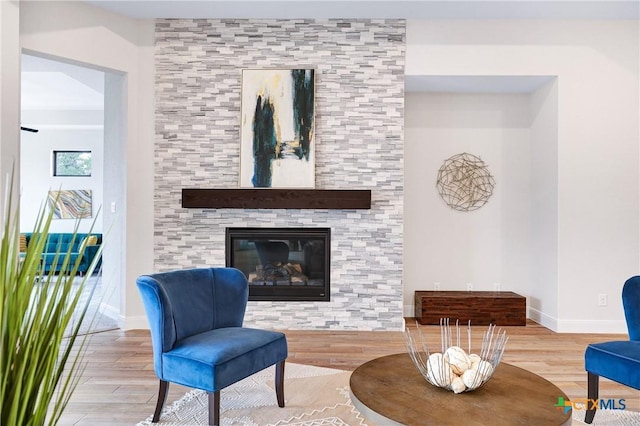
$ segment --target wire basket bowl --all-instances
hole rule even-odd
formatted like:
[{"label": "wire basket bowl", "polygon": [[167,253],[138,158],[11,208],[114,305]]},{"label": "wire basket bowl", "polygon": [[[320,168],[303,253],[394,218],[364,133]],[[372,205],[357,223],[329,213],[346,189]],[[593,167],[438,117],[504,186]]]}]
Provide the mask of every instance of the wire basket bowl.
[{"label": "wire basket bowl", "polygon": [[457,320],[453,331],[448,318],[440,320],[440,352],[431,351],[420,327],[416,321],[417,337],[416,339],[408,327],[405,327],[405,336],[410,357],[422,376],[432,385],[450,390],[456,393],[467,392],[477,389],[490,379],[502,358],[508,338],[502,329],[496,330],[495,325],[489,325],[483,336],[481,349],[479,354],[472,352],[471,335],[471,325],[469,321],[466,328],[467,352],[462,348],[461,341],[462,336],[460,326]]}]

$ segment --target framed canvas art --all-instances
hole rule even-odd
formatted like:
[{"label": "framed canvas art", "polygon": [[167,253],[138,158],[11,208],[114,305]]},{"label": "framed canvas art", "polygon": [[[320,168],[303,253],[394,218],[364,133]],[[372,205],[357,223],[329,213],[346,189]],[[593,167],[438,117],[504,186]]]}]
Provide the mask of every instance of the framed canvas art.
[{"label": "framed canvas art", "polygon": [[240,186],[255,188],[315,188],[315,139],[314,135],[315,115],[315,69],[247,69],[242,71],[242,85],[240,171]]},{"label": "framed canvas art", "polygon": [[92,190],[62,190],[60,191],[49,191],[48,198],[49,207],[54,211],[53,219],[67,219],[92,218]]}]

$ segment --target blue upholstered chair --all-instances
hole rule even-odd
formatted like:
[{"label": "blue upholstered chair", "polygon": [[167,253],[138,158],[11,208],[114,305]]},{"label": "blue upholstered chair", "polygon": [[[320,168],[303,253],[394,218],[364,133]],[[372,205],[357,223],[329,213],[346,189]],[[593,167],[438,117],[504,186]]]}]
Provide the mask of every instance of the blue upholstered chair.
[{"label": "blue upholstered chair", "polygon": [[284,407],[284,367],[288,352],[286,338],[283,333],[242,327],[248,296],[248,284],[243,272],[233,268],[200,268],[139,276],[137,281],[150,325],[153,349],[155,373],[160,380],[159,393],[153,421],[158,422],[167,395],[170,382],[208,391],[209,413],[209,425],[219,425],[220,390],[269,366],[276,365],[275,377],[277,402],[280,407]]},{"label": "blue upholstered chair", "polygon": [[[600,343],[589,344],[585,353],[585,366],[588,376],[588,399],[596,401],[598,397],[599,377],[601,376],[636,389],[640,389],[640,276],[634,276],[625,282],[622,292],[622,299],[629,336],[629,341],[612,341]],[[585,422],[590,424],[593,420],[597,409],[589,404],[585,417]]]}]

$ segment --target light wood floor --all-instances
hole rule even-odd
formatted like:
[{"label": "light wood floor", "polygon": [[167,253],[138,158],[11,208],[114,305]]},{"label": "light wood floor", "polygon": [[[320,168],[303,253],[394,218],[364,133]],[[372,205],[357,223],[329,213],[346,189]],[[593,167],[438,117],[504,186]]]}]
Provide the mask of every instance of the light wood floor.
[{"label": "light wood floor", "polygon": [[[119,330],[94,334],[86,355],[87,367],[80,384],[72,398],[61,424],[68,425],[133,425],[149,416],[154,411],[158,382],[153,371],[152,352],[149,331],[137,330],[125,332]],[[586,397],[586,374],[584,370],[584,351],[588,343],[610,340],[627,339],[626,335],[582,334],[557,334],[533,322],[528,322],[527,327],[504,327],[509,337],[503,361],[531,371],[553,382],[572,399]],[[285,331],[288,340],[289,354],[288,362],[351,370],[363,363],[377,357],[406,351],[404,335],[400,332],[315,331]],[[629,409],[640,410],[640,392],[601,378],[600,398],[625,398]],[[430,344],[439,344],[439,328],[435,326],[421,326]],[[171,384],[167,405],[182,396],[189,389]],[[473,329],[474,337],[472,347],[479,348],[478,338],[485,328],[478,326]],[[517,394],[513,400],[517,404]]]}]

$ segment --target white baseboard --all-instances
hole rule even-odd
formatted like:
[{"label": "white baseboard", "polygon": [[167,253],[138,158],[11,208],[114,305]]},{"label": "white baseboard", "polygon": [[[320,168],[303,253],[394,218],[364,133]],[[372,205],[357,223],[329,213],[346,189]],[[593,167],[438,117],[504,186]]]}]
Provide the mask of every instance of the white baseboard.
[{"label": "white baseboard", "polygon": [[119,316],[118,320],[118,324],[120,328],[124,330],[143,329],[149,329],[149,325],[146,316],[131,316],[127,317],[123,316]]},{"label": "white baseboard", "polygon": [[100,313],[116,321],[119,328],[124,330],[141,329],[149,329],[148,322],[146,316],[126,317],[120,314],[120,310],[113,306],[101,302],[100,307]]},{"label": "white baseboard", "polygon": [[553,331],[557,331],[558,324],[557,323],[557,319],[546,314],[536,309],[529,306],[528,309],[528,313],[527,317],[532,320],[536,322]]},{"label": "white baseboard", "polygon": [[558,333],[607,333],[623,334],[626,336],[628,332],[625,321],[605,320],[558,320]]},{"label": "white baseboard", "polygon": [[[533,308],[529,307],[528,312],[528,318],[555,332],[562,333],[602,333],[627,334],[626,321],[596,320],[559,320]],[[126,330],[139,329],[149,329],[148,322],[146,316],[125,317],[117,315],[118,326],[122,329]],[[406,304],[403,308],[404,317],[414,317],[413,306]]]},{"label": "white baseboard", "polygon": [[114,306],[103,303],[100,303],[99,310],[102,314],[116,321],[118,321],[120,316],[120,310]]},{"label": "white baseboard", "polygon": [[528,317],[532,320],[557,333],[599,333],[628,334],[627,326],[625,321],[609,320],[560,320],[533,308],[529,307],[529,313]]},{"label": "white baseboard", "polygon": [[[528,318],[557,333],[598,333],[602,334],[606,333],[617,334],[627,334],[628,332],[625,321],[600,320],[560,320],[534,308],[528,307]],[[403,311],[404,317],[414,317],[414,305],[403,305]]]}]

